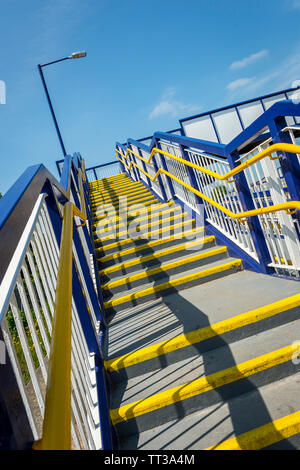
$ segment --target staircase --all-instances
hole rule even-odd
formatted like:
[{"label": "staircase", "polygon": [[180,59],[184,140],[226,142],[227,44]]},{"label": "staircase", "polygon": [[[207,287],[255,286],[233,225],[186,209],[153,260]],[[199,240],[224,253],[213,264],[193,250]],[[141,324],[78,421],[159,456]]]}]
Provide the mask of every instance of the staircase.
[{"label": "staircase", "polygon": [[295,342],[300,339],[300,304],[299,283],[282,278],[269,276],[244,269],[242,260],[229,256],[227,246],[218,246],[214,236],[206,234],[204,228],[174,201],[163,203],[140,182],[133,182],[126,173],[90,182],[90,196],[93,219],[93,231],[104,304],[109,322],[105,348],[105,365],[110,381],[110,416],[116,432],[120,449],[166,450],[171,449],[300,449],[300,373]]}]

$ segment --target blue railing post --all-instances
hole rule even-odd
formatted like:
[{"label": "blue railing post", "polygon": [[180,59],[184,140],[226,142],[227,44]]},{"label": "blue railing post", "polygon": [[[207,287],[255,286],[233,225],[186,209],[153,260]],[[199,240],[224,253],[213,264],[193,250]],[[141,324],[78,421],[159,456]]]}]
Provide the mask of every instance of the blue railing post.
[{"label": "blue railing post", "polygon": [[112,427],[109,412],[108,387],[106,376],[106,372],[104,366],[102,357],[97,354],[95,356],[96,377],[97,381],[97,390],[99,403],[100,425],[100,430],[103,450],[113,450]]},{"label": "blue railing post", "polygon": [[[258,216],[254,216],[248,219],[248,224],[251,236],[261,269],[262,273],[270,273],[271,269],[267,265],[273,260],[271,260],[267,244],[265,238]],[[244,172],[240,172],[234,176],[239,197],[242,208],[243,211],[254,210],[255,208],[251,192],[246,179]],[[228,153],[228,160],[230,168],[232,169],[239,165],[238,159],[240,158],[239,152],[236,150],[231,153]]]},{"label": "blue railing post", "polygon": [[[146,173],[148,174],[148,170],[147,170],[145,162],[143,160],[139,160],[140,166],[141,164],[143,168]],[[147,178],[147,182],[146,184],[144,180],[140,180],[143,182],[150,188],[151,188],[151,181],[148,176],[145,175],[146,180]],[[144,158],[141,150],[138,146],[137,149],[137,151],[139,155],[143,158]]]},{"label": "blue railing post", "polygon": [[[164,185],[160,174],[157,179],[157,180],[159,184],[162,196],[163,201],[166,202],[168,201],[167,195],[165,190]],[[152,158],[155,175],[157,173],[159,168],[158,167],[155,156],[154,154]]]},{"label": "blue railing post", "polygon": [[[175,195],[174,187],[171,179],[166,176],[165,179],[167,182],[167,183],[171,197],[172,198],[174,199]],[[164,170],[170,172],[168,169],[165,156],[162,154],[160,154],[160,158],[162,163],[162,166]],[[155,139],[155,147],[161,150],[161,145],[158,139],[156,137]]]},{"label": "blue railing post", "polygon": [[[140,180],[139,173],[138,169],[133,164],[132,168],[135,179],[135,181],[139,181]],[[128,153],[129,157],[130,161],[131,161],[137,165],[136,158],[134,154],[130,152]],[[128,144],[129,149],[133,150],[131,144]]]},{"label": "blue railing post", "polygon": [[[300,167],[297,155],[281,151],[282,152],[278,152],[280,155],[280,162],[283,175],[285,182],[286,182],[288,191],[290,195],[291,200],[300,200]],[[288,132],[281,132],[287,125],[285,117],[282,116],[270,121],[269,126],[270,131],[272,138],[274,144],[280,142],[289,143],[293,143],[290,136]],[[300,214],[298,210],[295,215],[295,216],[300,223]]]},{"label": "blue railing post", "polygon": [[[196,213],[198,212],[193,211],[193,216],[198,217],[200,216],[202,224],[205,225],[206,216],[205,211],[205,207],[203,201],[201,197],[197,195],[194,195],[196,204],[201,207],[202,207],[203,212],[200,211],[200,214]],[[186,169],[189,177],[190,183],[190,185],[199,191],[200,190],[196,176],[194,168],[187,166],[186,165]],[[183,145],[179,144],[179,146],[182,158],[188,161],[191,161],[189,155],[187,151],[187,147]]]}]

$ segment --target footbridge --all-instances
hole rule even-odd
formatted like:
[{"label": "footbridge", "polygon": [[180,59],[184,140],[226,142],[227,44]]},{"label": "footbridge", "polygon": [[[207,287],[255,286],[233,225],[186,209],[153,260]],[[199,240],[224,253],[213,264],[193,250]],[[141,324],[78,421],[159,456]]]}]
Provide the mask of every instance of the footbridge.
[{"label": "footbridge", "polygon": [[0,449],[173,450],[223,450],[300,449],[300,129],[300,105],[295,88],[180,120],[180,128],[167,132],[155,132],[151,137],[116,144],[113,161],[102,164],[108,156],[99,156],[99,165],[90,168],[79,152],[57,161],[58,176],[54,176],[41,164],[29,167],[0,200]]}]

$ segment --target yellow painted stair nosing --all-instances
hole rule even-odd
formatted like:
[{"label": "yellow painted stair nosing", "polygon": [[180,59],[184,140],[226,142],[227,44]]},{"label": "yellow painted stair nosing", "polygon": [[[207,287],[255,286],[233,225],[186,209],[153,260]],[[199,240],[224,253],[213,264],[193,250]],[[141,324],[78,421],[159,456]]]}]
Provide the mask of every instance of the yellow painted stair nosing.
[{"label": "yellow painted stair nosing", "polygon": [[[130,205],[138,204],[142,202],[143,201],[147,201],[151,200],[151,202],[156,202],[158,201],[156,197],[155,199],[155,196],[149,195],[149,196],[141,198],[137,201],[135,199],[130,201],[130,203],[126,206],[129,207],[130,207]],[[101,208],[102,204],[99,204],[99,208],[98,209],[96,208],[92,209],[92,214],[94,215],[100,212],[106,212],[107,209],[105,209]],[[112,210],[111,213],[119,213],[119,205],[109,204],[109,205],[114,207],[117,209]],[[142,203],[145,204],[145,202]],[[107,216],[109,214],[108,212]]]},{"label": "yellow painted stair nosing", "polygon": [[101,194],[109,194],[113,192],[115,192],[115,190],[122,190],[128,188],[126,187],[135,188],[146,188],[146,186],[141,183],[136,183],[124,181],[125,182],[118,182],[114,184],[109,185],[109,187],[101,186],[100,186],[90,189],[90,190],[93,196],[94,193]]},{"label": "yellow painted stair nosing", "polygon": [[99,182],[106,181],[116,180],[125,179],[131,180],[125,172],[122,173],[115,175],[113,175],[108,177],[100,178],[96,180],[91,182],[90,184],[99,184]]},{"label": "yellow painted stair nosing", "polygon": [[[150,206],[145,204],[146,207],[145,207],[138,209],[130,209],[131,205],[128,211],[124,211],[119,214],[122,214],[131,216],[136,216],[135,212],[139,211],[139,215],[143,213],[150,213],[152,209],[151,208],[151,203]],[[161,204],[160,207],[158,202],[154,204],[155,209],[161,210],[163,211],[164,208],[167,208],[176,204],[172,202]],[[105,218],[109,217],[104,215],[100,215],[98,216],[94,216],[93,219],[94,221],[98,219],[99,219],[100,223]],[[111,218],[116,217],[116,220],[121,220],[119,219],[123,217],[119,215],[116,216],[112,215]],[[155,211],[156,214],[156,210]]]},{"label": "yellow painted stair nosing", "polygon": [[173,262],[165,263],[158,267],[142,271],[138,273],[126,276],[121,279],[102,284],[102,290],[109,290],[120,286],[125,284],[134,282],[162,272],[170,270],[178,266],[182,266],[203,259],[208,258],[215,255],[225,253],[227,252],[227,246],[218,247],[203,253],[203,252],[197,254],[189,257],[182,258]]},{"label": "yellow painted stair nosing", "polygon": [[215,240],[215,236],[204,237],[190,242],[186,242],[180,245],[177,245],[166,248],[152,254],[148,255],[138,258],[120,263],[101,270],[99,271],[99,275],[106,275],[116,271],[137,265],[144,262],[150,261],[150,260],[162,257],[168,254],[172,254],[181,251],[189,249],[200,244],[204,244],[212,242]]},{"label": "yellow painted stair nosing", "polygon": [[156,410],[160,409],[164,407],[206,392],[250,376],[275,366],[291,360],[295,350],[294,345],[289,345],[285,347],[244,362],[193,381],[156,394],[147,398],[140,400],[110,411],[111,420],[114,425]]},{"label": "yellow painted stair nosing", "polygon": [[[126,217],[126,224],[123,220],[121,223],[116,223],[120,221],[118,217],[117,219],[112,217],[113,218],[106,218],[105,222],[102,221],[95,223],[92,226],[94,230],[105,225],[110,224],[110,225],[115,224],[114,228],[117,228],[122,225],[126,227],[127,219]],[[180,211],[181,213],[181,209],[178,205],[173,208],[165,208],[164,210],[153,212],[155,213],[151,214],[155,219],[165,214],[167,215],[168,214],[174,211],[178,212]],[[149,218],[149,214],[146,215],[141,217],[138,215],[136,220],[141,221],[148,220]],[[151,220],[153,219],[150,216]]]},{"label": "yellow painted stair nosing", "polygon": [[300,411],[295,412],[256,428],[232,438],[226,440],[220,443],[205,449],[206,450],[259,450],[264,448],[300,433]]},{"label": "yellow painted stair nosing", "polygon": [[[183,212],[170,217],[168,219],[164,219],[152,222],[145,224],[139,226],[141,231],[145,229],[151,229],[152,226],[158,227],[162,225],[167,222],[172,221],[188,216],[188,212]],[[105,230],[94,229],[96,230],[92,230],[99,235],[103,235],[110,234],[112,231],[114,234],[114,230],[110,230],[104,231]],[[121,231],[117,230],[117,233],[118,237],[122,236],[127,234],[130,235],[130,231],[127,229]],[[136,233],[135,229],[133,233]],[[170,225],[168,225],[169,229]]]},{"label": "yellow painted stair nosing", "polygon": [[147,190],[143,190],[139,191],[127,191],[121,194],[118,194],[112,197],[99,197],[91,198],[91,205],[94,206],[98,204],[103,204],[114,203],[120,201],[125,198],[128,199],[137,198],[146,195],[152,195],[152,193]]},{"label": "yellow painted stair nosing", "polygon": [[107,309],[112,308],[116,306],[121,305],[132,300],[144,297],[153,293],[157,293],[182,284],[218,273],[228,270],[234,267],[241,267],[242,263],[241,259],[237,259],[214,267],[199,271],[195,273],[183,276],[179,278],[149,287],[133,293],[105,302],[104,303],[104,307]]},{"label": "yellow painted stair nosing", "polygon": [[136,204],[140,201],[146,200],[151,198],[155,198],[156,199],[154,195],[150,193],[145,193],[142,197],[136,196],[129,197],[124,199],[123,201],[118,199],[115,201],[102,202],[100,201],[96,204],[92,204],[92,212],[94,212],[99,207],[103,205],[107,205],[112,206],[118,208],[119,206],[119,202],[129,202],[129,200],[132,205],[133,201],[137,201]]},{"label": "yellow painted stair nosing", "polygon": [[139,187],[137,188],[135,187],[125,186],[123,190],[119,191],[115,191],[107,192],[108,193],[102,192],[96,193],[95,191],[91,193],[90,198],[91,201],[94,201],[96,199],[111,199],[124,196],[128,194],[138,193],[145,192],[145,191],[149,193],[150,192],[147,188],[143,187]]},{"label": "yellow painted stair nosing", "polygon": [[[170,230],[173,230],[182,227],[184,232],[166,238],[168,239],[162,239],[156,241],[162,243],[163,243],[171,239],[173,240],[186,237],[191,234],[195,233],[196,234],[203,231],[205,229],[202,227],[198,229],[190,229],[192,228],[186,229],[185,226],[186,224],[182,222],[173,225],[169,227],[163,228],[158,229],[148,233],[149,238],[153,237],[154,235],[158,235]],[[125,238],[127,239],[117,241],[105,246],[105,250],[117,247],[122,246],[132,242],[132,238]],[[120,256],[120,253],[113,254],[107,255],[98,260],[102,262],[105,262],[111,259],[114,259]],[[100,248],[96,248],[96,251],[103,251],[102,247]],[[189,226],[191,221],[195,221],[195,219],[191,219],[188,224]],[[96,239],[95,243],[102,241]],[[150,246],[151,241],[146,245]],[[133,247],[136,249],[139,247]],[[124,255],[124,252],[121,253]]]},{"label": "yellow painted stair nosing", "polygon": [[[108,217],[97,222],[93,223],[93,230],[98,232],[100,229],[100,233],[106,233],[100,228],[106,226],[110,224],[114,231],[121,223],[124,225],[130,224],[133,222],[142,222],[150,219],[150,222],[156,223],[157,221],[156,219],[165,214],[170,214],[173,212],[178,212],[181,214],[189,214],[186,212],[182,212],[180,207],[166,207],[161,210],[157,210],[149,212],[141,217],[139,216],[143,214],[136,215],[136,220],[129,220],[129,223],[126,216],[125,223],[122,217],[117,216],[119,220],[116,220],[116,216]],[[163,218],[165,223],[168,219]],[[117,222],[121,220],[119,224]],[[127,213],[124,214],[127,216]],[[174,214],[177,215],[179,214]]]},{"label": "yellow painted stair nosing", "polygon": [[211,338],[243,327],[266,319],[296,307],[300,306],[300,293],[292,296],[235,316],[221,321],[206,327],[195,330],[188,333],[177,336],[175,338],[158,343],[141,349],[137,351],[105,361],[105,366],[109,373],[119,370],[171,352]]},{"label": "yellow painted stair nosing", "polygon": [[[103,263],[104,263],[113,259],[118,259],[122,254],[122,256],[126,255],[140,251],[146,247],[151,247],[163,244],[180,238],[182,234],[177,235],[172,235],[166,238],[161,238],[158,240],[154,240],[149,242],[142,245],[136,246],[132,248],[128,248],[127,250],[123,250],[122,253],[112,253],[108,255],[103,256],[98,260]],[[117,242],[110,243],[109,245],[105,245],[105,250],[110,250],[111,248],[115,248],[119,246],[126,245],[132,242],[132,238],[127,238],[124,240],[120,240]],[[199,227],[199,228],[184,230],[184,236],[187,237],[190,235],[194,234],[196,235],[204,231],[204,227]],[[163,233],[163,229],[159,229],[154,231],[149,234],[150,237]],[[184,224],[176,224],[171,226],[171,229],[178,228]],[[103,251],[103,248],[96,248],[96,251]],[[97,242],[97,240],[94,241]]]}]

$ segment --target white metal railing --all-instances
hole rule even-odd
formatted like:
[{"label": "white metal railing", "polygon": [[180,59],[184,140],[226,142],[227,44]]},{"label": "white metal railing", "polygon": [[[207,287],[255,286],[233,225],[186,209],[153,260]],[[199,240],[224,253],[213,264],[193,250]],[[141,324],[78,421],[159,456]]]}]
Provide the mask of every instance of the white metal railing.
[{"label": "white metal railing", "polygon": [[[289,135],[292,143],[296,145],[299,145],[300,139],[300,137],[296,137],[295,134],[296,131],[300,132],[300,127],[298,126],[289,126],[285,128],[284,127],[283,132],[288,132]],[[297,154],[296,153],[299,164],[300,164],[300,154]]]},{"label": "white metal railing", "polygon": [[[206,220],[245,251],[252,257],[257,260],[257,256],[247,220],[243,224],[236,220],[231,218],[207,202],[203,200],[206,213]],[[195,177],[199,187],[199,191],[233,212],[241,212],[242,209],[238,192],[235,183],[229,183],[226,181],[220,181],[209,175],[195,171]],[[221,159],[213,157],[192,149],[187,149],[187,153],[191,162],[198,165],[220,174],[226,174],[230,169],[228,162]],[[178,197],[199,213],[199,207],[196,203],[195,197],[193,193],[180,185],[179,183],[173,182],[175,193]],[[187,167],[178,162],[166,157],[166,163],[169,171],[183,181],[190,183],[188,173]],[[180,147],[173,144],[166,144],[161,141],[160,144],[163,150],[167,152],[182,158]]]},{"label": "white metal railing", "polygon": [[[46,194],[41,194],[38,198],[1,284],[0,313],[0,325],[7,350],[16,378],[35,441],[41,438],[44,412],[51,338],[59,258],[59,249],[45,200]],[[71,378],[72,388],[72,447],[76,449],[101,449],[101,444],[99,414],[94,356],[89,351],[75,302],[72,299],[72,346],[71,350],[72,364]],[[75,246],[73,242],[73,254],[76,268],[85,293],[87,303],[95,330],[98,330],[98,325],[90,296],[86,285]]]},{"label": "white metal railing", "polygon": [[[175,194],[178,198],[194,209],[198,212],[198,208],[196,206],[196,199],[194,194],[181,185],[175,181],[172,182]],[[165,160],[168,171],[187,183],[191,182],[189,180],[188,171],[187,167],[176,161],[166,157]],[[180,147],[177,145],[161,141],[160,140],[160,143],[162,150],[179,157],[182,158]],[[165,179],[165,184],[167,187],[167,179],[164,175]]]},{"label": "white metal railing", "polygon": [[[268,248],[271,259],[269,266],[273,267],[280,274],[285,273],[293,276],[297,276],[300,266],[300,247],[299,240],[294,221],[292,215],[288,214],[284,211],[274,213],[258,215]],[[245,170],[245,174],[252,196],[255,208],[259,208],[287,202],[290,198],[283,175],[280,163],[280,159],[276,159],[277,153],[275,152],[272,156],[273,160],[266,158],[256,163]],[[244,162],[259,152],[268,147],[271,143],[271,139],[268,139],[250,152],[244,155],[239,159]]]}]

